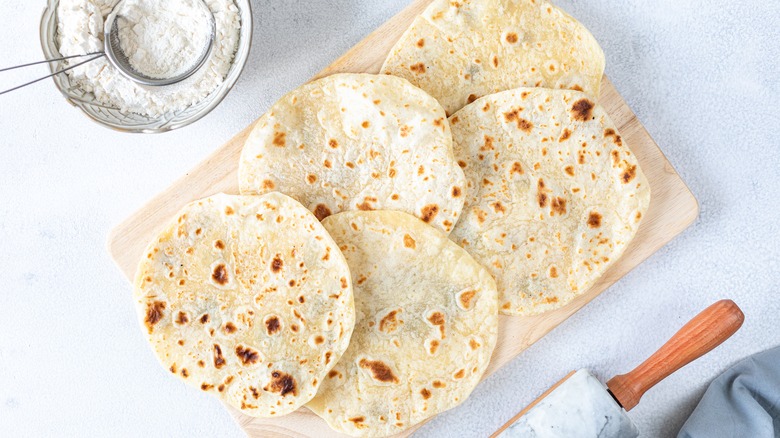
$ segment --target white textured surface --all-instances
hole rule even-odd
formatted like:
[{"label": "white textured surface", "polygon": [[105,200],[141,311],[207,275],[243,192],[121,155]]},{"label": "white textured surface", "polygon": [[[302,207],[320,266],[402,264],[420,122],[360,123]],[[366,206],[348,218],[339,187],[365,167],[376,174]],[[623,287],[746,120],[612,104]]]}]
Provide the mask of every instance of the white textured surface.
[{"label": "white textured surface", "polygon": [[[316,1],[254,0],[256,27],[254,46],[246,71],[224,103],[206,118],[178,132],[154,136],[123,135],[97,126],[63,101],[50,80],[0,98],[0,407],[0,436],[240,436],[240,431],[217,401],[170,378],[157,364],[137,325],[129,284],[111,262],[104,247],[107,231],[253,120],[286,91],[305,81],[405,5],[405,1],[320,0]],[[646,437],[668,437],[677,431],[711,380],[741,357],[780,344],[780,208],[776,205],[780,189],[777,97],[780,93],[779,1],[730,2],[725,0],[591,1],[560,0],[559,4],[589,26],[606,51],[609,76],[699,198],[703,214],[694,227],[478,388],[463,406],[437,418],[419,432],[419,436],[486,436],[571,370],[588,366],[602,379],[629,370],[664,342],[686,320],[722,296],[734,298],[746,313],[746,324],[731,341],[654,388],[630,414]],[[41,58],[37,24],[44,2],[0,0],[2,64],[12,65]],[[0,89],[45,69],[0,74]]]}]

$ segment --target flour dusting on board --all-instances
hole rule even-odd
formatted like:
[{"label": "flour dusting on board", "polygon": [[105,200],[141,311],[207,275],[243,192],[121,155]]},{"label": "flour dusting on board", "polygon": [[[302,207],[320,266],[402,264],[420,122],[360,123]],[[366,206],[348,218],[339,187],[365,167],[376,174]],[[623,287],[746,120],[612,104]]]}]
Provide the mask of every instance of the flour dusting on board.
[{"label": "flour dusting on board", "polygon": [[[177,84],[160,87],[143,86],[126,78],[103,57],[68,72],[71,84],[95,96],[97,103],[129,112],[155,117],[161,114],[182,110],[201,101],[218,88],[229,71],[238,45],[240,25],[239,10],[233,0],[205,0],[215,19],[216,31],[213,51],[203,67],[191,77]],[[127,0],[121,7],[127,19],[118,21],[123,50],[128,55],[134,68],[152,77],[167,77],[186,69],[201,52],[210,31],[207,26],[199,26],[200,21],[206,19],[204,11],[195,5],[199,0],[172,0],[162,7],[154,0]],[[119,2],[115,0],[61,0],[57,9],[58,19],[58,41],[60,53],[67,56],[103,51],[103,34],[104,20]],[[81,60],[72,60],[74,64]]]}]

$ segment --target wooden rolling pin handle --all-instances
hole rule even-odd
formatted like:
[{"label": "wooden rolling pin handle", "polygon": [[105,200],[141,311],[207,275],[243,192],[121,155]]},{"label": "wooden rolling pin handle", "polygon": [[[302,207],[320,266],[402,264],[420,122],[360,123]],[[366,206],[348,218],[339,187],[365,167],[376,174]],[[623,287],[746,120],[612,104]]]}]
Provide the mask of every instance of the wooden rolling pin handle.
[{"label": "wooden rolling pin handle", "polygon": [[635,407],[639,402],[644,393],[662,380],[689,363],[707,353],[725,341],[739,329],[744,321],[744,315],[738,306],[731,300],[723,300],[714,304],[692,319],[652,356],[632,371],[626,374],[617,376],[607,382],[607,387],[627,412]]}]

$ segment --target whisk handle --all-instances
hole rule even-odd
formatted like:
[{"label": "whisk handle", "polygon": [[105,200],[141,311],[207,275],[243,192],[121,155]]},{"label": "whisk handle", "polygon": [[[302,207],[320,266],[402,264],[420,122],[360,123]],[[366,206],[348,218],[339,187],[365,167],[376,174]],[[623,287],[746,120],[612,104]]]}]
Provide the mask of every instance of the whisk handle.
[{"label": "whisk handle", "polygon": [[0,95],[2,95],[38,82],[61,73],[65,72],[105,56],[105,52],[95,52],[87,54],[69,56],[24,64],[0,69],[0,72],[2,72],[40,64],[60,61],[75,58],[91,57],[89,59],[60,70],[48,75],[9,89],[0,91]]}]

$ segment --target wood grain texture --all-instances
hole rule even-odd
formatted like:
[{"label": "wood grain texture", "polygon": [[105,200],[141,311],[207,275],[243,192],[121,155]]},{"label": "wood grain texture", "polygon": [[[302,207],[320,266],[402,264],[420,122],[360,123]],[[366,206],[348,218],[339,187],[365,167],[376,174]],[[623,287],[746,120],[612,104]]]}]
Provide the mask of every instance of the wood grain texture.
[{"label": "wood grain texture", "polygon": [[645,392],[673,373],[717,347],[734,334],[744,323],[744,315],[740,308],[731,300],[723,300],[714,304],[696,316],[682,328],[666,343],[649,358],[631,372],[614,377],[607,382],[607,386],[626,411],[633,409],[639,402]]},{"label": "wood grain texture", "polygon": [[[697,218],[699,209],[697,201],[631,110],[605,76],[600,101],[637,157],[650,183],[653,193],[652,202],[638,234],[622,258],[588,291],[557,311],[533,317],[500,317],[499,338],[486,378],[537,341],[666,244],[688,227]],[[230,194],[238,194],[238,164],[243,144],[251,129],[251,124],[182,178],[113,230],[108,241],[109,251],[122,271],[132,281],[137,265],[148,242],[183,206],[192,201],[222,192]],[[390,50],[416,16],[429,4],[431,0],[414,0],[409,7],[378,29],[319,74],[315,78],[341,72],[377,73]],[[307,409],[303,408],[293,414],[277,419],[254,419],[231,410],[238,422],[250,437],[311,437],[324,438],[341,436],[331,431],[324,422]],[[415,428],[399,436],[410,436]]]}]

